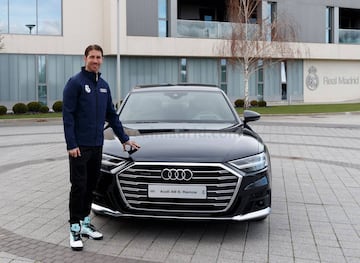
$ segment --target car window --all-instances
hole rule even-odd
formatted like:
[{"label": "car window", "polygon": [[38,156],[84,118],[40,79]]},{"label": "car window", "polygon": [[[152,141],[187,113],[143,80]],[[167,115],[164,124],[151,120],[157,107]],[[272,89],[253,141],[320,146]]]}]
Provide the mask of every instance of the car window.
[{"label": "car window", "polygon": [[120,117],[123,123],[136,122],[197,122],[201,123],[218,122],[237,122],[229,104],[221,92],[195,91],[145,91],[131,93],[124,105],[120,113]]}]

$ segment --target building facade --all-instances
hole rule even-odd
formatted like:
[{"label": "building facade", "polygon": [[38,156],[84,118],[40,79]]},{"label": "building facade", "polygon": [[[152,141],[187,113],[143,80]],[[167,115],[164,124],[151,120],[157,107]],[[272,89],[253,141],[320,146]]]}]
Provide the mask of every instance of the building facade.
[{"label": "building facade", "polygon": [[[244,86],[241,66],[229,63],[230,54],[224,54],[220,49],[226,38],[231,24],[227,17],[227,0],[76,0],[0,0],[0,31],[3,47],[0,51],[0,105],[11,107],[18,102],[40,101],[49,106],[54,102],[62,99],[62,90],[69,77],[78,72],[83,64],[83,53],[86,46],[95,43],[100,44],[104,49],[105,55],[101,73],[111,86],[114,102],[121,100],[132,87],[142,84],[169,83],[191,83],[214,84],[222,88],[232,100],[244,97]],[[260,20],[273,15],[281,16],[286,15],[296,25],[297,41],[287,44],[298,51],[293,57],[282,57],[283,61],[267,67],[259,65],[259,69],[250,77],[250,99],[259,100],[275,103],[318,103],[360,101],[360,1],[346,0],[273,0],[262,2],[249,23],[256,25]]]}]

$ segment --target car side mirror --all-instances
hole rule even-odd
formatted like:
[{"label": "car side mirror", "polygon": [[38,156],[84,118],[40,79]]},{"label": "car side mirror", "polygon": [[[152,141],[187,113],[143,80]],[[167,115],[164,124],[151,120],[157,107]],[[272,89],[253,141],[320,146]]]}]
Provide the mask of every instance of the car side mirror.
[{"label": "car side mirror", "polygon": [[244,115],[244,123],[246,124],[247,122],[256,121],[260,119],[261,115],[259,113],[249,110],[244,110],[243,117]]}]

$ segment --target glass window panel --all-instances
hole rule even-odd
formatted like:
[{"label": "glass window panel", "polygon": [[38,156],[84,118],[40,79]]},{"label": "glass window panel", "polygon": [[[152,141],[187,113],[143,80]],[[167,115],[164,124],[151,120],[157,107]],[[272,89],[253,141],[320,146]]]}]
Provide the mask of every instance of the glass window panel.
[{"label": "glass window panel", "polygon": [[159,37],[167,37],[167,0],[158,0],[158,31]]},{"label": "glass window panel", "polygon": [[258,82],[263,82],[263,68],[260,68],[258,74]]},{"label": "glass window panel", "polygon": [[38,82],[41,84],[46,84],[46,60],[45,56],[39,56],[38,59],[38,72],[39,70],[38,78]]},{"label": "glass window panel", "polygon": [[163,19],[167,19],[167,8],[166,1],[168,0],[158,0],[158,18],[161,19],[159,18]]},{"label": "glass window panel", "polygon": [[326,43],[332,43],[333,41],[332,33],[333,15],[333,8],[331,7],[327,7],[326,10]]},{"label": "glass window panel", "polygon": [[331,43],[331,31],[329,30],[327,30],[326,35],[326,43]]},{"label": "glass window panel", "polygon": [[263,89],[264,91],[263,84],[258,84],[258,90],[257,99],[258,101],[262,101],[264,96],[263,96],[264,94]]},{"label": "glass window panel", "polygon": [[212,16],[210,15],[204,15],[204,21],[213,21],[214,20]]},{"label": "glass window panel", "polygon": [[281,83],[285,83],[287,82],[286,75],[286,64],[285,62],[281,62]]},{"label": "glass window panel", "polygon": [[36,0],[10,0],[9,3],[9,22],[10,26],[9,33],[20,34],[24,34],[35,33],[36,29],[30,25],[36,25]]},{"label": "glass window panel", "polygon": [[186,70],[181,70],[181,82],[186,82],[187,80],[187,74]]},{"label": "glass window panel", "polygon": [[167,37],[167,21],[163,20],[159,20],[159,37]]},{"label": "glass window panel", "polygon": [[227,72],[226,63],[226,59],[221,59],[221,82],[226,82],[227,80]]},{"label": "glass window panel", "polygon": [[60,0],[38,0],[38,27],[37,25],[38,34],[47,35],[61,35],[62,33],[62,25],[61,21],[62,13],[62,1]]},{"label": "glass window panel", "polygon": [[187,80],[187,62],[186,58],[182,58],[181,61],[181,73],[180,71],[181,77],[181,82],[186,82]]},{"label": "glass window panel", "polygon": [[227,92],[227,84],[221,84],[220,87],[226,94]]},{"label": "glass window panel", "polygon": [[0,33],[8,33],[8,0],[0,0]]},{"label": "glass window panel", "polygon": [[271,17],[271,22],[274,22],[276,18],[277,14],[277,2],[273,2],[269,3],[271,4],[271,13],[270,11]]},{"label": "glass window panel", "polygon": [[223,66],[221,72],[221,82],[226,82],[227,81],[226,78],[226,67]]},{"label": "glass window panel", "polygon": [[181,65],[183,69],[184,67],[186,71],[186,65],[187,63],[186,58],[182,58],[181,61]]},{"label": "glass window panel", "polygon": [[326,25],[328,29],[330,26],[330,16],[329,7],[327,7],[326,10]]},{"label": "glass window panel", "polygon": [[46,105],[47,105],[47,86],[43,85],[39,85],[38,88],[38,100],[41,104]]}]

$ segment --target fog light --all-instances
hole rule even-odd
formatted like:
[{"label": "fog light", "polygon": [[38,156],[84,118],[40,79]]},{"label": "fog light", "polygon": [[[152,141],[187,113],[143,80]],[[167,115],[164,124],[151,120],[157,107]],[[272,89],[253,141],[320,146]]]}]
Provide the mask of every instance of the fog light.
[{"label": "fog light", "polygon": [[264,204],[265,204],[263,200],[259,200],[257,203],[257,206],[261,206],[259,207],[264,206]]}]

